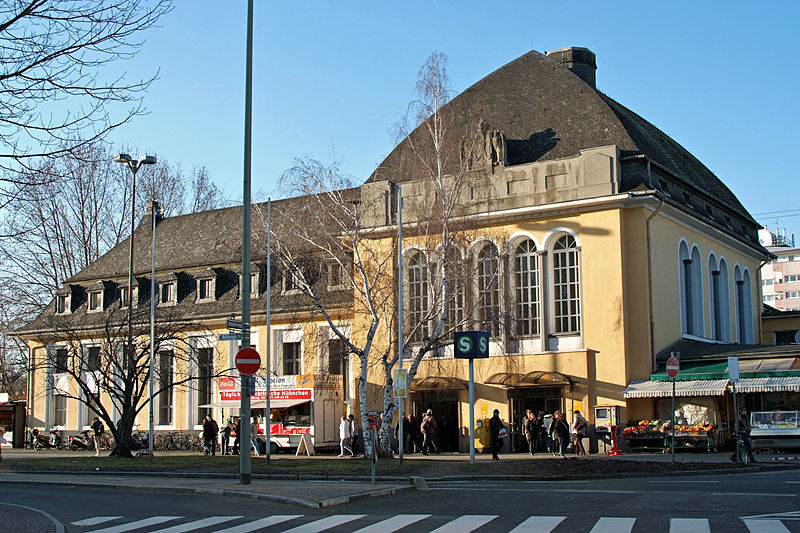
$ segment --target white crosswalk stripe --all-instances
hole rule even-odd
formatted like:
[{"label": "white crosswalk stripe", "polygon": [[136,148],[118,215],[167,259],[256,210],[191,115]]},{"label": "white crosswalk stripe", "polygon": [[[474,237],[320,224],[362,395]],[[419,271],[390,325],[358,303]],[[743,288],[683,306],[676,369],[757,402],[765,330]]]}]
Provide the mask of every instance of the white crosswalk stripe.
[{"label": "white crosswalk stripe", "polygon": [[222,523],[241,518],[241,514],[236,516],[215,516],[169,527],[151,532],[152,533],[183,533],[206,527],[213,526]]},{"label": "white crosswalk stripe", "polygon": [[710,526],[707,519],[681,518],[672,518],[670,521],[670,533],[710,533]]},{"label": "white crosswalk stripe", "polygon": [[631,530],[636,520],[635,518],[619,517],[602,517],[597,520],[594,526],[590,531],[590,533],[630,533]]},{"label": "white crosswalk stripe", "polygon": [[352,533],[391,533],[431,516],[428,514],[399,514],[395,516],[376,523],[358,530]]},{"label": "white crosswalk stripe", "polygon": [[786,528],[780,520],[769,519],[771,520],[763,519],[743,519],[743,522],[751,533],[790,533],[788,528]]},{"label": "white crosswalk stripe", "polygon": [[155,516],[146,518],[133,522],[91,531],[90,533],[122,533],[146,527],[152,525],[154,525],[182,518],[182,516]]},{"label": "white crosswalk stripe", "polygon": [[517,526],[508,533],[549,533],[563,521],[567,517],[561,516],[531,516]]},{"label": "white crosswalk stripe", "polygon": [[213,533],[248,533],[287,521],[302,517],[304,515],[275,515],[264,518],[216,531]]},{"label": "white crosswalk stripe", "polygon": [[93,517],[83,520],[70,523],[76,526],[91,526],[96,525],[118,519],[123,518],[122,516],[99,516],[97,517]]},{"label": "white crosswalk stripe", "polygon": [[316,533],[330,529],[354,520],[359,519],[367,515],[360,514],[358,515],[334,515],[287,530],[283,533]]},{"label": "white crosswalk stripe", "polygon": [[430,532],[431,533],[465,533],[470,532],[497,518],[498,515],[463,515],[455,519]]}]

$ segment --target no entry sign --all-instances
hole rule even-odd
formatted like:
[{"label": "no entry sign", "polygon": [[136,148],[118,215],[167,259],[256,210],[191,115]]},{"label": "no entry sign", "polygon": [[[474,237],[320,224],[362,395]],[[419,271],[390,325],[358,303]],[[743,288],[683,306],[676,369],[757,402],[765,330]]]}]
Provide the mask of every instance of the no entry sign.
[{"label": "no entry sign", "polygon": [[235,358],[235,364],[240,373],[244,375],[251,375],[257,372],[260,367],[261,361],[259,354],[254,348],[244,348],[238,352]]},{"label": "no entry sign", "polygon": [[680,365],[679,360],[675,357],[671,356],[668,360],[666,364],[666,370],[668,375],[671,379],[675,379],[679,375]]}]

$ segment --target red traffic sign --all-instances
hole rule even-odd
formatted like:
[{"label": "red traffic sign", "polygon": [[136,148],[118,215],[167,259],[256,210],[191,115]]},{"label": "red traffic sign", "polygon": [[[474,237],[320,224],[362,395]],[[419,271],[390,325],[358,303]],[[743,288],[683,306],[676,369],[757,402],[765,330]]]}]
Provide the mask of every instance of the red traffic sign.
[{"label": "red traffic sign", "polygon": [[252,348],[242,348],[237,354],[235,358],[235,364],[240,373],[244,375],[251,375],[257,372],[260,367],[261,361],[260,356],[256,350]]},{"label": "red traffic sign", "polygon": [[668,360],[666,364],[666,370],[668,375],[671,379],[675,379],[679,375],[680,365],[679,360],[675,357],[671,356]]}]

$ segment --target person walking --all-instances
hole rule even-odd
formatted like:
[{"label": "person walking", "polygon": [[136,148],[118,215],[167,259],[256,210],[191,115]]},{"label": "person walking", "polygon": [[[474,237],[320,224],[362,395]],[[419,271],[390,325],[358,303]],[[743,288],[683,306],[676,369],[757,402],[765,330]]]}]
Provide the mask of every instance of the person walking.
[{"label": "person walking", "polygon": [[[554,437],[558,438],[558,455],[563,458],[565,458],[568,445],[570,441],[570,428],[565,417],[565,413],[561,411],[557,411],[553,424],[551,427],[551,431]],[[554,444],[554,449],[556,448]]]},{"label": "person walking", "polygon": [[340,453],[337,457],[345,457],[345,450],[347,450],[352,456],[353,452],[350,446],[352,435],[350,422],[346,416],[342,416],[341,419],[339,431],[340,441]]},{"label": "person walking", "polygon": [[233,447],[233,455],[237,455],[240,453],[241,435],[241,418],[237,418],[234,428],[235,436]]},{"label": "person walking", "polygon": [[542,439],[544,440],[545,448],[548,453],[554,453],[553,442],[553,438],[551,429],[553,425],[554,418],[552,414],[548,412],[542,416],[541,429]]},{"label": "person walking", "polygon": [[354,457],[359,454],[361,447],[362,436],[362,432],[360,427],[358,423],[353,414],[350,414],[348,418],[349,418],[351,433],[351,455]]},{"label": "person walking", "polygon": [[422,419],[420,426],[420,430],[423,436],[422,453],[424,455],[428,455],[428,449],[433,448],[438,455],[440,451],[436,438],[437,423],[433,415],[432,409],[428,409]]},{"label": "person walking", "polygon": [[254,416],[251,420],[250,428],[251,436],[251,444],[255,452],[255,456],[260,456],[258,437],[258,422]]},{"label": "person walking", "polygon": [[588,422],[581,414],[579,410],[575,410],[574,413],[572,429],[572,433],[575,439],[575,451],[576,455],[586,455],[586,451],[582,442],[586,435],[588,427]]},{"label": "person walking", "polygon": [[225,425],[221,431],[221,455],[228,455],[230,452],[230,436],[234,428],[231,418],[229,417]]},{"label": "person walking", "polygon": [[207,414],[203,426],[203,432],[202,430],[204,445],[204,451],[205,455],[215,455],[216,447],[216,442],[219,432],[219,428],[216,422],[212,418],[211,414]]},{"label": "person walking", "polygon": [[409,453],[416,448],[417,453],[422,451],[423,439],[419,423],[413,414],[409,413],[407,417],[409,426]]},{"label": "person walking", "polygon": [[501,433],[505,428],[499,416],[499,409],[494,409],[492,418],[489,421],[489,425],[491,444],[492,460],[499,460],[499,456],[498,454],[503,445]]},{"label": "person walking", "polygon": [[[751,429],[747,414],[746,408],[742,408],[736,421],[735,430],[740,445],[744,447],[744,451],[747,455],[750,462],[755,462],[750,441],[750,435]],[[730,457],[731,461],[736,462],[739,460],[737,456],[737,447],[734,448],[734,454]]]},{"label": "person walking", "polygon": [[524,421],[524,429],[529,448],[530,455],[534,455],[536,444],[538,438],[537,423],[535,416],[531,409],[526,410],[526,417]]},{"label": "person walking", "polygon": [[92,431],[92,435],[95,448],[95,456],[99,456],[101,441],[102,434],[104,433],[104,426],[103,424],[96,415],[93,422],[90,427]]}]

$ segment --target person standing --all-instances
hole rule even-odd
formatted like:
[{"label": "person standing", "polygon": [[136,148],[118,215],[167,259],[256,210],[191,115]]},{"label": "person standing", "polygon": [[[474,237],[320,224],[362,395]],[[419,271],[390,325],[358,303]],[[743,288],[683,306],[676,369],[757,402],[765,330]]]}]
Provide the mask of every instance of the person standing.
[{"label": "person standing", "polygon": [[499,409],[494,409],[492,418],[489,421],[489,425],[491,444],[492,460],[499,460],[499,456],[498,454],[503,444],[501,436],[501,430],[506,429],[499,416]]},{"label": "person standing", "polygon": [[251,444],[255,452],[255,456],[260,456],[259,448],[258,435],[258,423],[254,416],[251,420],[250,428],[251,434]]},{"label": "person standing", "polygon": [[558,455],[563,458],[565,458],[568,445],[570,441],[570,428],[565,417],[565,413],[561,411],[557,411],[553,424],[551,427],[552,434],[558,439]]},{"label": "person standing", "polygon": [[351,454],[354,458],[358,454],[361,448],[362,434],[361,429],[358,423],[353,414],[351,414],[348,416],[351,428]]},{"label": "person standing", "polygon": [[534,455],[536,445],[536,441],[538,437],[536,419],[531,409],[526,410],[526,417],[524,421],[524,429],[529,448],[530,455]]},{"label": "person standing", "polygon": [[549,412],[542,417],[541,431],[545,445],[546,452],[556,454],[553,446],[553,437],[551,429],[552,429],[554,418],[552,414]]},{"label": "person standing", "polygon": [[575,439],[575,451],[576,455],[586,455],[586,451],[583,445],[582,440],[586,435],[588,427],[588,422],[581,414],[579,410],[575,410],[574,413],[572,429],[572,433]]},{"label": "person standing", "polygon": [[415,447],[417,452],[422,452],[422,434],[420,430],[420,424],[413,414],[409,413],[407,417],[409,428],[409,453],[412,453]]},{"label": "person standing", "polygon": [[216,422],[212,418],[211,414],[207,414],[203,426],[203,435],[205,455],[215,455],[216,447],[216,442],[219,432],[219,428]]},{"label": "person standing", "polygon": [[230,451],[230,436],[233,429],[233,424],[231,418],[229,417],[226,423],[221,432],[221,455],[228,455]]},{"label": "person standing", "polygon": [[104,426],[103,424],[96,415],[93,422],[90,427],[92,429],[92,433],[95,449],[95,456],[99,456],[101,441],[102,434],[104,433]]},{"label": "person standing", "polygon": [[438,455],[440,452],[436,438],[436,429],[437,423],[433,415],[432,409],[428,409],[422,419],[420,426],[420,430],[423,436],[422,453],[424,455],[428,455],[428,449],[433,448]]},{"label": "person standing", "polygon": [[341,419],[339,431],[340,441],[340,453],[337,457],[345,457],[345,450],[347,450],[352,456],[353,452],[350,446],[352,435],[350,422],[346,416],[342,416]]},{"label": "person standing", "polygon": [[[747,414],[746,408],[742,408],[736,421],[735,430],[738,440],[744,448],[744,451],[747,455],[750,462],[755,462],[750,441],[750,435],[751,429]],[[731,461],[735,462],[739,460],[736,456],[736,447],[734,453],[731,457]]]},{"label": "person standing", "polygon": [[241,418],[237,418],[236,423],[234,427],[235,436],[233,448],[233,454],[237,456],[240,452],[241,436]]}]

